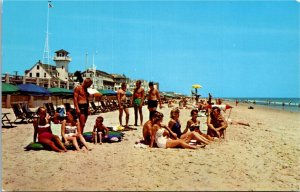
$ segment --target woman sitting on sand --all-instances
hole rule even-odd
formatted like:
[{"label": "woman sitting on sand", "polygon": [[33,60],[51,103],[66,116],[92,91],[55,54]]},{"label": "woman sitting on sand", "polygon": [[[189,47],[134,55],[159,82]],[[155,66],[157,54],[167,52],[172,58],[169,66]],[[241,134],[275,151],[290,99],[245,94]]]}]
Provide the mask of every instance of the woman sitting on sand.
[{"label": "woman sitting on sand", "polygon": [[176,133],[178,138],[183,139],[187,142],[190,142],[191,139],[196,140],[200,145],[200,143],[209,144],[211,141],[202,136],[198,133],[194,131],[190,132],[189,133],[187,127],[182,133],[181,130],[181,124],[179,120],[180,109],[176,108],[172,110],[171,110],[170,114],[171,120],[169,121],[168,126],[174,133]]},{"label": "woman sitting on sand", "polygon": [[[45,146],[47,146],[51,148],[53,150],[57,152],[66,152],[67,150],[57,135],[53,135],[51,130],[50,121],[50,117],[51,116],[47,115],[47,110],[43,107],[39,107],[37,111],[38,118],[36,118],[33,120],[34,132],[34,142],[36,142],[36,138],[38,137],[38,142],[39,142]],[[56,147],[59,146],[60,148]]]},{"label": "woman sitting on sand", "polygon": [[[142,129],[143,134],[143,138],[142,142],[147,145],[150,145],[151,142],[152,128],[154,120],[153,116],[152,119],[148,120],[143,126],[143,131]],[[160,126],[168,130],[171,138],[173,139],[177,139],[177,135],[173,132],[165,125],[160,124],[162,125]]]},{"label": "woman sitting on sand", "polygon": [[155,141],[158,147],[161,148],[173,148],[178,147],[190,149],[196,149],[196,146],[194,146],[187,144],[184,140],[180,139],[176,139],[174,140],[170,138],[169,137],[169,132],[163,128],[162,129],[161,123],[163,119],[163,114],[159,112],[155,112],[154,116],[153,117],[153,124],[151,134],[151,140],[150,147],[152,148],[154,145],[154,141]]},{"label": "woman sitting on sand", "polygon": [[[197,120],[198,115],[198,111],[197,109],[193,109],[191,112],[192,119],[191,117],[191,119],[187,121],[186,129],[188,129],[192,132],[194,131],[198,133],[202,136],[211,141],[215,140],[210,136],[202,132],[201,133],[200,126],[200,122],[201,121]],[[185,133],[188,130],[184,130]]]},{"label": "woman sitting on sand", "polygon": [[87,150],[91,150],[88,147],[86,142],[83,136],[79,131],[80,130],[79,121],[77,118],[76,112],[75,109],[71,109],[67,112],[67,116],[66,120],[63,121],[61,127],[61,134],[64,141],[67,146],[70,140],[78,152],[80,149],[77,140],[77,138],[79,138],[81,142],[85,147]]},{"label": "woman sitting on sand", "polygon": [[225,132],[228,125],[226,121],[222,115],[221,116],[221,112],[220,108],[216,107],[212,107],[212,110],[208,109],[209,114],[207,118],[207,126],[208,124],[207,134],[212,137],[216,137],[220,138],[221,137],[225,138]]}]

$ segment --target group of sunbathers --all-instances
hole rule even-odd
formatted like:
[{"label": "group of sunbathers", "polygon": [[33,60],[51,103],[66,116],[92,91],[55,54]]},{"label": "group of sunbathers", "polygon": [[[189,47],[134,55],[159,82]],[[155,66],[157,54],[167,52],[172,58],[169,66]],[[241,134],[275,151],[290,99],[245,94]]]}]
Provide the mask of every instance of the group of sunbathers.
[{"label": "group of sunbathers", "polygon": [[201,144],[206,145],[214,141],[214,137],[221,138],[219,137],[225,138],[225,131],[227,127],[227,123],[221,114],[219,107],[214,107],[211,109],[207,109],[209,110],[209,114],[207,118],[207,126],[208,124],[207,134],[203,133],[200,129],[200,121],[197,119],[198,115],[198,110],[196,109],[191,110],[191,119],[187,121],[186,127],[182,133],[181,128],[181,123],[179,119],[180,112],[180,108],[175,108],[171,110],[170,115],[170,120],[167,126],[162,123],[164,115],[160,112],[156,111],[151,119],[146,122],[143,127],[143,142],[151,147],[156,146],[160,148],[172,148],[179,147],[183,148],[196,149],[197,146],[190,144],[191,140],[195,140],[197,144]]}]

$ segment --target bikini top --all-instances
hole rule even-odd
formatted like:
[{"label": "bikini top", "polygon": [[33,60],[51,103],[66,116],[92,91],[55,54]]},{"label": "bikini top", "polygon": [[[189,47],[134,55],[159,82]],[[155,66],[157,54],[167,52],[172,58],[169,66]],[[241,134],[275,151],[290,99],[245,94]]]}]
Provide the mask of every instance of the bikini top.
[{"label": "bikini top", "polygon": [[191,132],[192,131],[199,130],[200,128],[200,123],[199,125],[197,121],[196,123],[193,122],[190,126],[189,128]]},{"label": "bikini top", "polygon": [[50,124],[48,123],[44,125],[38,125],[38,127],[39,129],[43,129],[50,128]]},{"label": "bikini top", "polygon": [[77,126],[74,126],[66,125],[65,132],[66,134],[75,133],[76,133]]}]

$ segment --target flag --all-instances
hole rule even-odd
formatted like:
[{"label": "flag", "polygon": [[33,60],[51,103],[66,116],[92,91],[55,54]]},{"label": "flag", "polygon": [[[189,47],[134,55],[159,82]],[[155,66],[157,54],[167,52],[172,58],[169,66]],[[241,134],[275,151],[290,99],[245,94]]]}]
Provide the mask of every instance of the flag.
[{"label": "flag", "polygon": [[51,1],[48,1],[48,5],[50,9],[51,8],[54,6],[51,4]]}]

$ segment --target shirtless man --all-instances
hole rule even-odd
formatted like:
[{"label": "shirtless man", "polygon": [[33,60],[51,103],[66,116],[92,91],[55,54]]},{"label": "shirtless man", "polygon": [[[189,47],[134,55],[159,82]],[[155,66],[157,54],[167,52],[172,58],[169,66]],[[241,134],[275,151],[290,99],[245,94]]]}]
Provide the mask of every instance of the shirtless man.
[{"label": "shirtless man", "polygon": [[161,109],[162,107],[161,100],[159,92],[156,88],[154,88],[153,82],[149,82],[149,88],[150,88],[148,96],[148,107],[150,115],[149,114],[149,119],[152,119],[152,117],[154,114],[157,108],[158,103],[159,101],[159,105]]},{"label": "shirtless man", "polygon": [[82,85],[78,85],[74,90],[74,106],[76,110],[76,112],[79,118],[80,126],[80,131],[82,135],[84,128],[84,127],[87,120],[89,113],[90,115],[88,96],[89,98],[89,93],[87,92],[87,88],[89,88],[92,84],[93,83],[91,79],[90,78],[86,78],[83,82],[83,84]]},{"label": "shirtless man", "polygon": [[212,137],[219,137],[217,138],[223,137],[225,140],[225,135],[226,129],[228,125],[226,120],[225,119],[221,114],[221,112],[220,108],[216,107],[212,107],[212,109],[208,109],[209,114],[207,117],[207,124],[208,128],[207,131],[207,135],[211,136]]},{"label": "shirtless man", "polygon": [[126,101],[126,83],[122,83],[121,86],[121,90],[120,88],[117,92],[117,97],[119,109],[119,120],[121,127],[122,125],[122,121],[123,111],[125,111],[126,115],[126,123],[125,127],[128,127],[129,115],[128,107]]},{"label": "shirtless man", "polygon": [[142,109],[145,95],[144,90],[141,86],[141,81],[139,80],[137,81],[136,82],[136,89],[135,87],[134,92],[132,98],[132,103],[134,107],[135,119],[135,124],[133,125],[137,126],[138,113],[139,111],[140,119],[140,125],[143,125],[143,116]]}]

